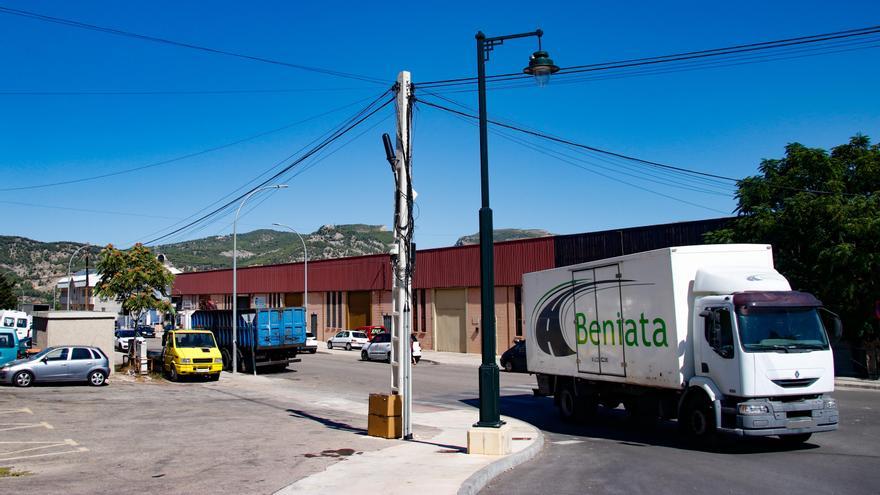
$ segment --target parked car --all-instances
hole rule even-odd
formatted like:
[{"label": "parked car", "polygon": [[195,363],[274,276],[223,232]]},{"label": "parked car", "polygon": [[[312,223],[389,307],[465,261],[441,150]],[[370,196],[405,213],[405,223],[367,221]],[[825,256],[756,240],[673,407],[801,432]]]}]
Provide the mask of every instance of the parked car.
[{"label": "parked car", "polygon": [[500,364],[503,369],[508,372],[528,372],[526,362],[526,345],[525,340],[516,340],[513,345],[501,355]]},{"label": "parked car", "polygon": [[37,382],[85,381],[94,386],[100,386],[105,384],[110,372],[108,357],[97,347],[78,346],[50,347],[28,359],[19,360],[8,363],[0,368],[0,382],[9,383],[21,387],[27,387]]},{"label": "parked car", "polygon": [[156,334],[154,328],[148,325],[138,325],[135,330],[139,334],[145,338],[155,338]]},{"label": "parked car", "polygon": [[[375,336],[372,341],[365,345],[361,352],[361,358],[366,361],[379,360],[390,362],[391,356],[391,333],[380,333]],[[416,363],[420,361],[422,353],[420,344],[416,336],[411,334],[411,344],[412,356]]]},{"label": "parked car", "polygon": [[388,333],[385,327],[381,325],[370,325],[368,326],[363,326],[355,328],[355,331],[360,331],[366,334],[368,339],[372,341],[374,337],[378,335],[384,333]]},{"label": "parked car", "polygon": [[313,354],[317,353],[318,342],[314,335],[310,331],[306,336],[306,340],[305,345],[303,351]]},{"label": "parked car", "polygon": [[361,348],[369,342],[367,334],[361,331],[348,330],[344,330],[339,332],[327,342],[328,349],[333,349],[334,347],[343,347],[347,350],[351,350],[353,348]]},{"label": "parked car", "polygon": [[116,338],[115,347],[116,350],[122,352],[127,352],[131,344],[131,342],[134,338],[138,338],[143,340],[143,337],[140,337],[135,330],[129,329],[116,330],[115,335]]}]

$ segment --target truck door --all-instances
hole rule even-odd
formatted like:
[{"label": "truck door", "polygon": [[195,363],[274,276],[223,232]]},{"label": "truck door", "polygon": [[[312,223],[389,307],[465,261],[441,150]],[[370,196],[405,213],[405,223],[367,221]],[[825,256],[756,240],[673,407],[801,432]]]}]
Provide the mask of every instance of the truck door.
[{"label": "truck door", "polygon": [[622,323],[625,319],[622,308],[619,265],[615,264],[594,269],[597,318],[599,335],[591,335],[599,340],[600,354],[600,373],[604,375],[626,376],[625,361],[625,349]]},{"label": "truck door", "polygon": [[[575,338],[577,354],[578,371],[584,373],[592,373],[597,374],[601,373],[600,363],[601,357],[600,347],[591,341],[589,331],[590,323],[597,319],[594,269],[572,271],[572,292],[573,310],[571,314],[573,321],[569,323],[575,330]],[[567,314],[563,309],[562,314]]]},{"label": "truck door", "polygon": [[694,328],[695,337],[700,344],[699,361],[696,365],[698,375],[710,377],[724,394],[734,394],[741,393],[742,387],[739,366],[740,358],[737,354],[735,342],[732,307],[727,305],[709,305],[698,312],[706,315],[698,318]]}]

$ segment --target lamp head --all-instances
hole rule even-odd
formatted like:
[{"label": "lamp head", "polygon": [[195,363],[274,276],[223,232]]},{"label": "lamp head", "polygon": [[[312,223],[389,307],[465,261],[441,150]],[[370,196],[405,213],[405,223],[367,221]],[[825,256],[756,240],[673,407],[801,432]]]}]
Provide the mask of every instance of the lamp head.
[{"label": "lamp head", "polygon": [[531,55],[528,66],[523,71],[523,72],[534,76],[539,86],[544,87],[549,81],[549,76],[560,69],[549,56],[548,52],[543,50],[538,50]]}]

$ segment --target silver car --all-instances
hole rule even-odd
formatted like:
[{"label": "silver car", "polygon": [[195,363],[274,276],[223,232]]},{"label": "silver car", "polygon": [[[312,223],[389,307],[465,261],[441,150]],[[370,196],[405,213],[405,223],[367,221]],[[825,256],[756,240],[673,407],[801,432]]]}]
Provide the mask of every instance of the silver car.
[{"label": "silver car", "polygon": [[21,387],[27,387],[37,382],[85,381],[94,386],[104,385],[110,372],[108,358],[99,348],[86,346],[62,346],[48,348],[28,359],[12,361],[0,367],[0,382],[9,383]]}]

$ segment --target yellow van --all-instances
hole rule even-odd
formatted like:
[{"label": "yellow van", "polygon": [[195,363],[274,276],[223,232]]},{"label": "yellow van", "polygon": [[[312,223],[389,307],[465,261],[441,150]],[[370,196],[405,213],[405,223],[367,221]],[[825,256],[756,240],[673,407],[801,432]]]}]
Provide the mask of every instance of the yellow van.
[{"label": "yellow van", "polygon": [[172,381],[176,381],[182,376],[194,375],[205,376],[214,381],[218,380],[223,366],[221,354],[217,346],[212,332],[204,330],[170,330],[163,335],[164,346],[162,355],[163,371]]}]

